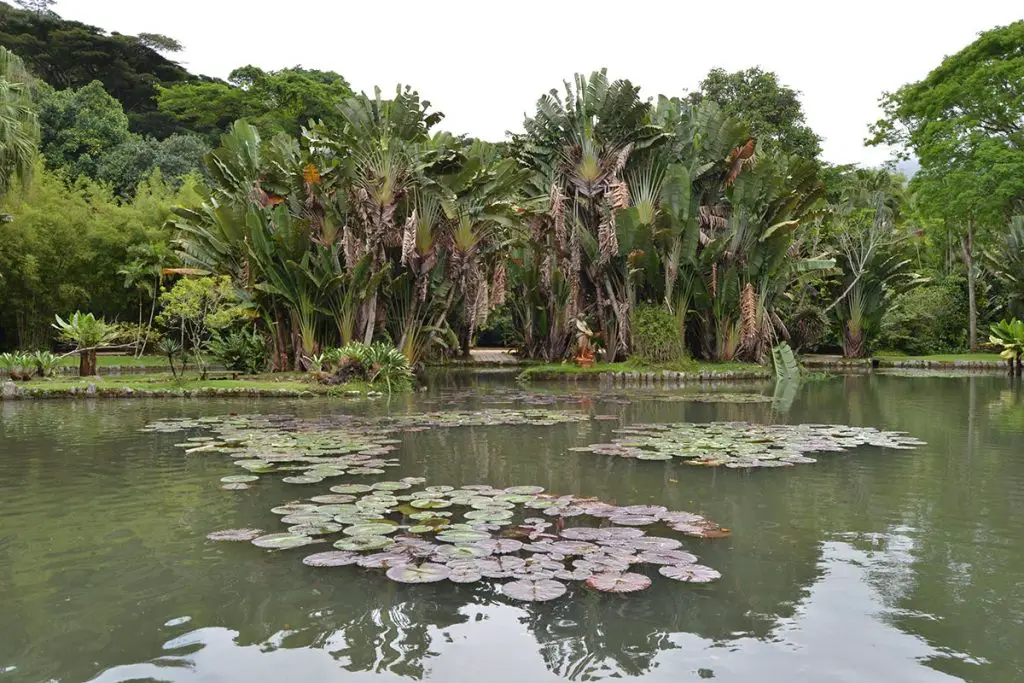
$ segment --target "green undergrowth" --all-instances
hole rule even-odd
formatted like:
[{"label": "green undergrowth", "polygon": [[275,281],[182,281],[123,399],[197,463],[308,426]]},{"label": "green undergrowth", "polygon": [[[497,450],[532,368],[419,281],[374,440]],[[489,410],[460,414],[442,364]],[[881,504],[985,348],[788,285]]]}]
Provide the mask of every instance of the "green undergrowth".
[{"label": "green undergrowth", "polygon": [[673,363],[645,364],[633,360],[611,363],[596,363],[588,367],[582,367],[570,362],[530,365],[519,376],[519,380],[542,379],[557,376],[571,376],[594,375],[612,372],[659,372],[666,371],[696,374],[703,372],[735,372],[768,371],[764,366],[750,363],[729,362],[679,361]]}]

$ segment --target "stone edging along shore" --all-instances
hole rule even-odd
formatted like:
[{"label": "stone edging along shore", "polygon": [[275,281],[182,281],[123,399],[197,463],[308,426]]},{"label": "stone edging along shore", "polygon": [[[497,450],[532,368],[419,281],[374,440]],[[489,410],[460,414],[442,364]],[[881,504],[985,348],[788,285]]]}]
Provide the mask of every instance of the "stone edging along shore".
[{"label": "stone edging along shore", "polygon": [[361,397],[376,398],[384,394],[374,391],[364,392],[355,390],[336,392],[324,390],[306,390],[233,387],[206,387],[194,389],[136,389],[129,387],[98,387],[94,384],[63,389],[51,389],[44,387],[22,386],[12,382],[4,382],[0,387],[0,400],[69,399],[79,399],[102,398],[107,399],[128,398],[224,398],[228,397],[269,398],[299,398],[322,397],[349,398]]}]

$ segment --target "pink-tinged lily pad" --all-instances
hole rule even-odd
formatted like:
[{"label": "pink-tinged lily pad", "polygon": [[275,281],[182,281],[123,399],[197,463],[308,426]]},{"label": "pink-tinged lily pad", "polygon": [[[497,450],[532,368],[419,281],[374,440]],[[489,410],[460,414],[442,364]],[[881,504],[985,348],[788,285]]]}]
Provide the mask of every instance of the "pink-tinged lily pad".
[{"label": "pink-tinged lily pad", "polygon": [[523,579],[504,584],[501,589],[502,593],[506,596],[517,600],[534,602],[554,600],[565,594],[567,589],[564,583],[550,579]]},{"label": "pink-tinged lily pad", "polygon": [[563,506],[555,506],[544,509],[542,513],[549,516],[568,517],[573,517],[585,514],[585,511],[583,507],[572,505],[565,505]]},{"label": "pink-tinged lily pad", "polygon": [[595,574],[586,580],[587,585],[596,590],[604,592],[621,593],[629,593],[647,589],[651,584],[651,579],[644,575],[629,572],[621,573],[605,573]]},{"label": "pink-tinged lily pad", "polygon": [[207,539],[213,541],[222,541],[245,542],[251,541],[265,533],[262,529],[250,528],[241,528],[237,529],[227,529],[213,532],[207,535]]},{"label": "pink-tinged lily pad", "polygon": [[584,527],[566,528],[560,532],[561,537],[568,540],[581,541],[596,541],[611,538],[607,530],[602,528]]},{"label": "pink-tinged lily pad", "polygon": [[635,528],[623,527],[605,528],[608,535],[608,539],[613,540],[622,540],[639,538],[644,536],[644,532],[642,530]]},{"label": "pink-tinged lily pad", "polygon": [[360,557],[357,553],[346,551],[328,551],[307,556],[302,560],[303,564],[314,567],[329,567],[346,566],[356,563]]},{"label": "pink-tinged lily pad", "polygon": [[627,515],[635,515],[659,517],[668,512],[667,508],[663,506],[653,505],[634,505],[621,508],[620,513]]},{"label": "pink-tinged lily pad", "polygon": [[407,553],[395,551],[391,545],[391,549],[360,557],[357,562],[360,567],[372,569],[388,569],[394,567],[412,564],[414,559]]},{"label": "pink-tinged lily pad", "polygon": [[486,557],[490,555],[492,551],[476,545],[487,541],[480,541],[470,545],[446,545],[437,547],[433,554],[438,560],[446,562],[457,559],[474,559]]},{"label": "pink-tinged lily pad", "polygon": [[521,558],[506,555],[482,559],[476,561],[476,568],[483,576],[491,578],[504,578],[519,570],[525,566],[525,561]]},{"label": "pink-tinged lily pad", "polygon": [[694,564],[699,560],[696,556],[684,551],[674,550],[668,550],[666,551],[649,551],[641,552],[639,556],[641,561],[648,564],[667,565],[689,565]]},{"label": "pink-tinged lily pad", "polygon": [[601,518],[607,518],[618,514],[621,509],[617,506],[597,501],[580,503],[579,505],[585,512],[588,515]]},{"label": "pink-tinged lily pad", "polygon": [[603,573],[619,573],[628,571],[631,563],[628,559],[621,557],[616,557],[599,554],[594,554],[581,561],[573,562],[574,569],[587,569],[596,574]]},{"label": "pink-tinged lily pad", "polygon": [[595,544],[583,541],[573,541],[558,541],[551,544],[551,550],[560,554],[568,556],[575,555],[584,555],[596,552],[601,549]]},{"label": "pink-tinged lily pad", "polygon": [[310,500],[315,503],[335,505],[336,504],[346,504],[354,502],[356,500],[356,496],[347,494],[326,494],[312,497]]},{"label": "pink-tinged lily pad", "polygon": [[517,552],[523,548],[524,544],[520,541],[512,539],[486,539],[473,544],[474,546],[488,552],[486,554],[507,554]]},{"label": "pink-tinged lily pad", "polygon": [[445,565],[427,562],[417,566],[412,565],[394,566],[387,570],[386,574],[389,579],[402,583],[430,583],[442,581],[449,578],[450,570]]},{"label": "pink-tinged lily pad", "polygon": [[609,518],[610,523],[623,526],[645,526],[653,524],[659,521],[658,517],[654,516],[642,515],[618,514]]},{"label": "pink-tinged lily pad", "polygon": [[475,583],[482,579],[482,575],[474,569],[460,569],[456,570],[451,570],[447,579],[451,582],[461,584]]},{"label": "pink-tinged lily pad", "polygon": [[508,494],[521,495],[536,495],[544,492],[544,488],[539,486],[514,486],[504,489],[504,492]]},{"label": "pink-tinged lily pad", "polygon": [[590,578],[593,574],[591,570],[586,568],[576,568],[572,570],[565,569],[555,572],[555,578],[564,581],[585,581]]},{"label": "pink-tinged lily pad", "polygon": [[659,567],[659,572],[662,576],[679,581],[695,583],[708,583],[721,578],[720,572],[704,565],[694,564],[685,564],[681,565],[667,565]]},{"label": "pink-tinged lily pad", "polygon": [[682,543],[677,539],[658,537],[646,537],[644,538],[638,538],[630,541],[633,548],[639,551],[666,551],[675,550],[681,547]]},{"label": "pink-tinged lily pad", "polygon": [[671,511],[661,514],[660,518],[663,521],[670,524],[676,523],[689,524],[704,522],[704,517],[693,513],[678,511]]}]

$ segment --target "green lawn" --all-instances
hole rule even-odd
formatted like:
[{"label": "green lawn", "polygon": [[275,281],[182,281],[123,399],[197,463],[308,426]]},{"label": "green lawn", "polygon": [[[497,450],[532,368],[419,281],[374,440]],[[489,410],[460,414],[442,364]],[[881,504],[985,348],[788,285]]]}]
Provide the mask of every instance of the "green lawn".
[{"label": "green lawn", "polygon": [[521,379],[542,378],[554,375],[575,376],[597,374],[612,372],[655,372],[666,371],[692,373],[696,374],[705,371],[723,372],[730,371],[740,372],[761,371],[769,371],[765,366],[750,363],[728,362],[684,361],[666,364],[647,365],[628,360],[623,362],[609,363],[596,363],[588,367],[582,367],[570,362],[532,365],[524,369],[519,376]]},{"label": "green lawn", "polygon": [[874,354],[875,358],[882,360],[919,360],[944,362],[963,361],[990,361],[1005,362],[1000,357],[998,353],[987,353],[983,352],[975,353],[945,354],[941,354],[918,356],[910,356],[896,352],[881,352]]},{"label": "green lawn", "polygon": [[[153,368],[168,368],[168,362],[166,357],[157,355],[145,355],[137,358],[129,354],[98,354],[97,359],[98,367],[130,367]],[[77,367],[79,363],[79,357],[76,353],[61,359],[60,366]]]}]

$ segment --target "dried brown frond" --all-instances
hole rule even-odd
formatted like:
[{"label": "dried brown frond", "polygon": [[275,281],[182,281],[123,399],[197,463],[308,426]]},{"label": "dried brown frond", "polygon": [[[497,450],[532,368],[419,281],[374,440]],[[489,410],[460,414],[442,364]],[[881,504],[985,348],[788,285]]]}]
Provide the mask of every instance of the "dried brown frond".
[{"label": "dried brown frond", "polygon": [[248,197],[249,202],[265,209],[268,205],[269,196],[262,189],[257,182],[250,190]]},{"label": "dried brown frond", "polygon": [[565,249],[566,229],[564,209],[564,197],[557,182],[551,184],[550,197],[550,214],[553,220],[557,249]]},{"label": "dried brown frond", "polygon": [[600,252],[600,263],[605,264],[618,255],[619,248],[614,215],[609,212],[600,223],[598,231],[598,244]]},{"label": "dried brown frond", "polygon": [[737,178],[743,170],[751,168],[754,161],[754,155],[756,147],[756,138],[751,137],[744,144],[733,149],[728,157],[726,162],[729,167],[725,181],[725,187],[731,187]]},{"label": "dried brown frond", "polygon": [[711,271],[708,283],[708,289],[712,298],[717,298],[717,273],[718,275],[717,263],[713,263],[711,267]]},{"label": "dried brown frond", "polygon": [[634,143],[630,142],[618,152],[613,169],[614,175],[619,175],[624,170],[630,155],[634,147]]},{"label": "dried brown frond", "polygon": [[621,180],[617,180],[612,183],[611,190],[612,205],[615,210],[621,210],[629,207],[631,200],[629,189],[627,183]]},{"label": "dried brown frond", "polygon": [[405,225],[402,243],[401,264],[406,265],[415,252],[416,244],[417,213],[415,208],[408,218]]},{"label": "dried brown frond", "polygon": [[747,283],[743,289],[741,294],[740,301],[741,326],[740,330],[741,336],[740,344],[742,348],[752,349],[756,346],[757,328],[758,328],[757,319],[757,295],[751,283]]}]

